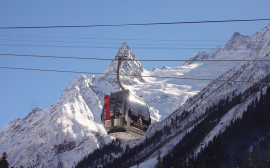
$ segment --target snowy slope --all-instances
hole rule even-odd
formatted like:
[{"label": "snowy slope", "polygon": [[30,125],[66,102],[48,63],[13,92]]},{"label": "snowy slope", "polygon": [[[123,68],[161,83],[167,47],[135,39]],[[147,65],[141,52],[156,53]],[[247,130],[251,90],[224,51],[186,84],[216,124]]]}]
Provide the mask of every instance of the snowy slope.
[{"label": "snowy slope", "polygon": [[[269,65],[261,62],[196,62],[196,60],[205,60],[210,59],[214,60],[263,59],[268,59],[270,42],[270,25],[250,37],[235,33],[224,48],[217,47],[209,53],[205,52],[199,52],[193,55],[190,60],[177,67],[165,67],[161,69],[154,68],[152,72],[144,69],[139,61],[135,61],[123,62],[120,71],[122,82],[130,91],[138,95],[142,95],[150,107],[151,117],[154,121],[162,121],[154,124],[148,131],[147,136],[151,136],[155,131],[160,129],[165,125],[170,125],[171,118],[181,114],[185,110],[191,111],[195,109],[194,113],[190,115],[187,121],[183,121],[178,129],[184,131],[192,127],[192,121],[196,122],[204,113],[205,109],[218,101],[234,92],[240,93],[253,84],[214,82],[206,80],[195,81],[193,80],[146,77],[141,76],[155,76],[185,78],[216,79],[225,80],[257,81],[266,76],[269,72]],[[104,74],[99,76],[93,76],[88,80],[83,74],[68,85],[57,102],[46,109],[35,109],[24,118],[14,120],[0,131],[0,152],[6,151],[8,153],[10,165],[22,166],[45,167],[65,167],[69,168],[73,166],[84,157],[96,149],[110,142],[113,138],[107,135],[103,127],[100,123],[100,116],[104,95],[120,90],[117,82],[116,75],[108,75]],[[135,54],[131,50],[127,43],[124,43],[119,50],[131,59],[136,60]],[[169,151],[179,140],[183,135],[173,137],[165,146],[163,151]],[[104,71],[104,73],[116,74],[117,66],[117,61],[112,61]]]},{"label": "snowy slope", "polygon": [[20,118],[13,121],[1,130],[0,135],[0,150],[8,152],[10,165],[33,167],[70,167],[83,157],[102,145],[110,142],[111,138],[106,133],[102,125],[94,121],[94,117],[99,114],[102,106],[94,93],[89,87],[90,80],[83,75],[76,79],[67,86],[60,98],[57,102],[46,109],[35,109],[24,118]]}]

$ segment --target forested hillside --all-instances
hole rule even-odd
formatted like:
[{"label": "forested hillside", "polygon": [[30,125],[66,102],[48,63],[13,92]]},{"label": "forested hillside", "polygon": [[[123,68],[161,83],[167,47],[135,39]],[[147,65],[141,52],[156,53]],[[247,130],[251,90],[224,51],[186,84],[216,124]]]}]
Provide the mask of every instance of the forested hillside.
[{"label": "forested hillside", "polygon": [[[242,102],[245,98],[246,95],[240,94],[230,101],[229,98],[226,100],[220,101],[218,105],[211,108],[206,112],[210,114],[196,126],[194,128],[191,132],[189,132],[175,148],[163,158],[163,167],[179,167],[183,166],[192,167],[250,167],[269,167],[270,165],[269,159],[270,149],[270,135],[269,137],[270,129],[270,87],[267,87],[264,95],[262,88],[260,92],[260,100],[257,99],[251,103],[243,114],[242,118],[237,119],[226,126],[226,130],[213,138],[213,140],[209,142],[206,148],[202,148],[200,153],[197,155],[192,151],[197,144],[200,143],[200,138],[204,137],[208,131],[212,130],[215,122],[219,122],[219,118],[231,108],[235,105]],[[251,88],[247,91],[251,94],[257,91],[260,87],[256,86]]]}]

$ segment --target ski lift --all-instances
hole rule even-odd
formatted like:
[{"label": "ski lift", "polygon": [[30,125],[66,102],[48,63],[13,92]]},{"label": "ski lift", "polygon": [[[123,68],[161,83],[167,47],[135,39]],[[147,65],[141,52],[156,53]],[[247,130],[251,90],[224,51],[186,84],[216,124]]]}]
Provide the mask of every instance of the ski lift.
[{"label": "ski lift", "polygon": [[101,120],[108,134],[117,138],[125,140],[132,140],[139,139],[143,138],[151,122],[150,114],[149,109],[147,104],[143,98],[132,94],[123,86],[120,80],[119,73],[120,68],[122,60],[128,60],[127,56],[123,56],[121,52],[119,51],[116,57],[117,60],[118,58],[117,79],[120,87],[122,91],[115,92],[110,95],[106,95],[104,98],[104,104],[101,116]]}]

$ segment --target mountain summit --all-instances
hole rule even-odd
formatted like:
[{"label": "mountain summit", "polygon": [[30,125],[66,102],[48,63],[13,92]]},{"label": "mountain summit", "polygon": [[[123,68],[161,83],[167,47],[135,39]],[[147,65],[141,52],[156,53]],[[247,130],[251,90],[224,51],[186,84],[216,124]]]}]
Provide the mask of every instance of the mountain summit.
[{"label": "mountain summit", "polygon": [[128,56],[129,59],[135,59],[136,60],[135,54],[133,52],[130,48],[127,42],[124,42],[120,48],[119,47],[119,52],[121,52],[124,56]]},{"label": "mountain summit", "polygon": [[[120,79],[123,84],[128,88],[132,87],[136,85],[140,82],[143,82],[144,80],[141,76],[145,70],[143,69],[142,65],[137,59],[135,55],[126,42],[125,41],[119,49],[116,55],[120,52],[122,54],[130,59],[129,61],[122,61],[120,69]],[[92,80],[92,84],[91,86],[94,91],[100,99],[102,103],[103,102],[103,98],[105,95],[109,95],[111,92],[115,92],[120,90],[120,88],[117,81],[117,77],[116,73],[117,73],[118,60],[114,60],[110,62],[110,63],[107,67],[103,72],[103,74],[97,77],[93,77]],[[114,74],[116,75],[111,75]]]}]

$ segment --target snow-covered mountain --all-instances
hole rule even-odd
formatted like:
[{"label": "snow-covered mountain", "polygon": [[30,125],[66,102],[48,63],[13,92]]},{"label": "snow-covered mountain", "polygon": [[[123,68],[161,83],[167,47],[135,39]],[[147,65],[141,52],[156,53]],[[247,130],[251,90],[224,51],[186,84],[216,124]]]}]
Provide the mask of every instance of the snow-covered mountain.
[{"label": "snow-covered mountain", "polygon": [[48,108],[43,110],[38,108],[34,109],[24,118],[20,118],[16,119],[3,128],[0,132],[0,150],[8,152],[8,160],[11,166],[38,167],[71,167],[80,159],[90,153],[95,149],[111,141],[111,137],[108,136],[103,126],[96,122],[94,118],[98,118],[102,106],[96,95],[89,86],[91,82],[91,80],[82,75],[70,83],[63,92],[63,93],[57,102]]},{"label": "snow-covered mountain", "polygon": [[[224,48],[218,46],[209,53],[202,51],[197,53],[192,56],[190,60],[177,67],[165,67],[161,69],[154,68],[150,71],[145,70],[137,59],[126,42],[122,45],[119,51],[134,61],[123,62],[120,71],[122,83],[133,93],[141,96],[145,99],[149,106],[153,123],[146,136],[151,137],[156,131],[171,123],[171,119],[181,115],[184,110],[194,112],[185,121],[181,121],[181,124],[164,146],[165,152],[171,149],[181,138],[182,134],[176,135],[176,134],[192,128],[192,123],[196,123],[204,114],[206,108],[216,103],[221,99],[232,94],[236,94],[244,91],[253,84],[252,83],[224,82],[219,82],[208,80],[209,79],[249,81],[257,81],[263,79],[269,72],[269,65],[264,62],[239,62],[235,61],[215,62],[199,62],[195,60],[217,60],[268,59],[270,42],[270,25],[250,37],[241,35],[235,32]],[[111,142],[113,138],[107,135],[105,130],[100,123],[100,115],[104,96],[120,89],[117,83],[116,75],[106,75],[116,73],[117,67],[117,61],[112,61],[100,76],[92,76],[89,80],[83,75],[77,78],[68,85],[57,102],[46,109],[35,109],[24,118],[16,119],[9,124],[0,131],[0,152],[6,151],[9,156],[9,162],[11,166],[42,167],[62,167],[69,168],[73,166],[84,157],[95,150]],[[172,77],[170,78],[157,78],[156,76],[165,77]],[[204,80],[190,80],[199,78]],[[242,115],[240,111],[236,116]],[[136,142],[140,144],[144,140]],[[154,76],[156,77],[143,77],[145,76]],[[161,142],[167,139],[160,139]],[[192,78],[188,80],[182,78]]]}]

